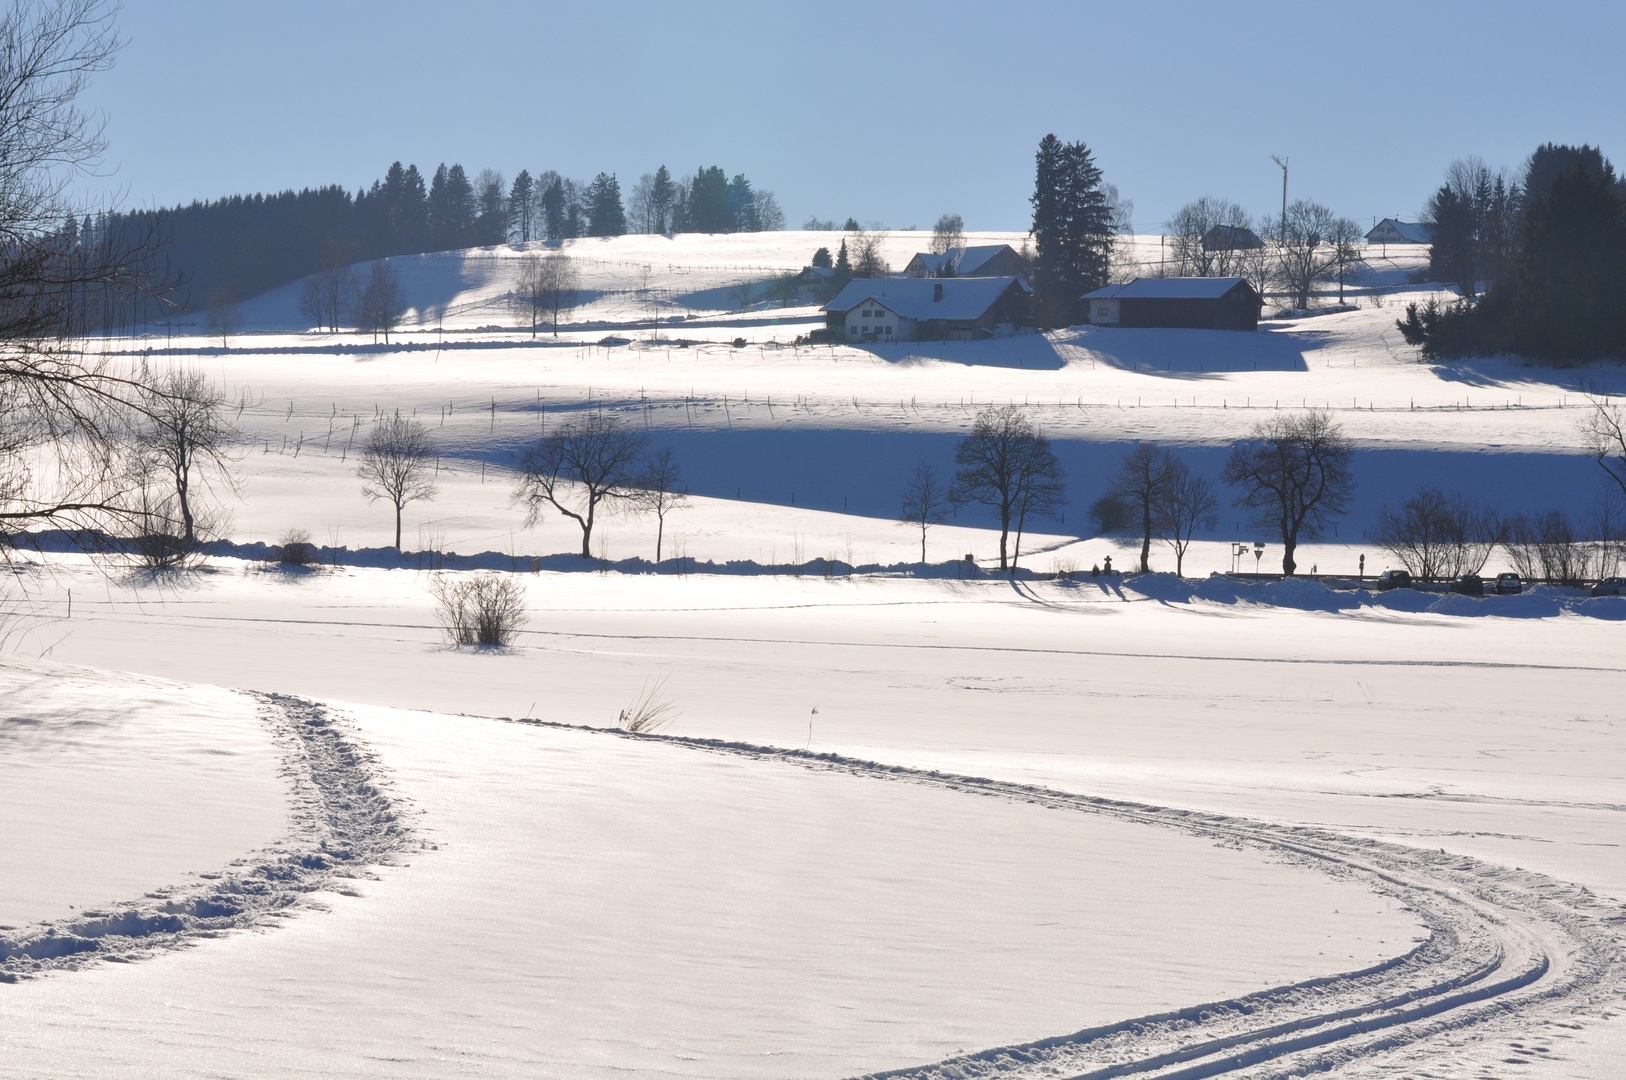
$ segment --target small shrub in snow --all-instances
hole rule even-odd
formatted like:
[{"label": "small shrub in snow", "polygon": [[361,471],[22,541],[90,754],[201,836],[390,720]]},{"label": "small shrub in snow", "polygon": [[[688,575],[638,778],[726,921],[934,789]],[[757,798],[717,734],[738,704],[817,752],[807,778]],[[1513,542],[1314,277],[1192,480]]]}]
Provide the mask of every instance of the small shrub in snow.
[{"label": "small shrub in snow", "polygon": [[455,645],[507,646],[526,621],[524,587],[516,578],[487,571],[456,577],[437,575],[429,588],[436,601],[437,616],[450,642]]},{"label": "small shrub in snow", "polygon": [[652,685],[647,682],[632,703],[621,711],[618,718],[618,726],[631,733],[654,734],[662,730],[678,717],[679,712],[675,705],[663,693],[667,677],[663,676]]},{"label": "small shrub in snow", "polygon": [[279,563],[287,566],[304,567],[314,565],[318,560],[318,553],[309,532],[303,529],[290,529],[276,547],[276,556]]}]

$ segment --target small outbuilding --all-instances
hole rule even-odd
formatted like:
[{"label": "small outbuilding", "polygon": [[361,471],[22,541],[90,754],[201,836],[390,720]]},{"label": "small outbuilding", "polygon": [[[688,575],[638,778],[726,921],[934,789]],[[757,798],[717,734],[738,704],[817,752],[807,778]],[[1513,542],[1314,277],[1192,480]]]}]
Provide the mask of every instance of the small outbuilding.
[{"label": "small outbuilding", "polygon": [[912,278],[949,277],[977,277],[1020,276],[1026,271],[1021,256],[1008,245],[985,245],[950,249],[944,253],[916,253],[904,269],[903,276]]},{"label": "small outbuilding", "polygon": [[928,279],[906,278],[853,279],[822,309],[826,313],[827,333],[831,339],[848,343],[935,340],[970,340],[991,336],[1026,323],[1030,290],[1017,276]]},{"label": "small outbuilding", "polygon": [[1256,330],[1263,304],[1261,295],[1242,277],[1188,277],[1184,278],[1139,278],[1127,284],[1108,286],[1084,295],[1092,325],[1150,328],[1179,328],[1248,331]]},{"label": "small outbuilding", "polygon": [[1231,225],[1216,225],[1202,237],[1202,246],[1205,251],[1213,252],[1221,251],[1256,250],[1264,247],[1264,243],[1254,231],[1246,227]]}]

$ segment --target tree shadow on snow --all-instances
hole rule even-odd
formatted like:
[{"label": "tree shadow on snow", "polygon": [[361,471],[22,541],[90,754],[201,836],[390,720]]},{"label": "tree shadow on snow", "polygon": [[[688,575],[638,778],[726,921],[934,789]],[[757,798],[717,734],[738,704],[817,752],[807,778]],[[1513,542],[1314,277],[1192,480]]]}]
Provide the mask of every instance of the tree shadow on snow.
[{"label": "tree shadow on snow", "polygon": [[1271,332],[1091,327],[1077,331],[1059,344],[1072,364],[1098,364],[1126,371],[1181,380],[1214,379],[1231,372],[1256,371],[1306,372],[1310,368],[1304,353],[1321,347],[1326,335],[1316,331]]}]

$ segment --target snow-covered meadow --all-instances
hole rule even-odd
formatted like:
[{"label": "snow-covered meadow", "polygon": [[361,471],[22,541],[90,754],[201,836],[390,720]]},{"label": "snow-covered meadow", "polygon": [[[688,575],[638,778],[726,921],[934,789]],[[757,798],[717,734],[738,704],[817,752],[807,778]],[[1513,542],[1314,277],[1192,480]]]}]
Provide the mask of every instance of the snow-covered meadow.
[{"label": "snow-covered meadow", "polygon": [[[1066,517],[1023,539],[1023,563],[1041,572],[1131,556],[1115,539],[1090,536],[1084,513],[1130,441],[1159,439],[1216,477],[1227,444],[1277,407],[1329,406],[1357,444],[1358,497],[1342,531],[1299,556],[1325,573],[1386,565],[1365,537],[1379,508],[1427,480],[1520,510],[1585,509],[1600,489],[1575,427],[1586,393],[1619,390],[1619,371],[1419,365],[1392,325],[1411,288],[1400,260],[1353,312],[1271,323],[1258,334],[1080,329],[982,342],[851,348],[794,344],[818,319],[813,308],[735,310],[727,295],[741,278],[799,267],[830,234],[580,240],[590,323],[533,342],[500,303],[515,251],[423,256],[407,281],[413,324],[389,346],[292,329],[293,289],[245,304],[252,329],[222,348],[200,337],[109,339],[111,353],[197,367],[241,397],[240,492],[221,492],[235,542],[272,542],[292,527],[345,554],[313,571],[217,557],[195,572],[155,577],[81,554],[18,552],[0,732],[0,973],[0,1076],[848,1076],[888,1070],[961,1077],[1334,1068],[1349,1074],[1616,1076],[1626,1048],[1622,1023],[1622,602],[1554,593],[1502,598],[1377,597],[1305,583],[1239,587],[1155,577],[1117,581],[1014,580],[947,569],[967,553],[988,568],[998,536],[969,510],[929,535],[930,572],[911,574],[920,538],[893,520],[904,477],[919,459],[951,469],[954,444],[982,403],[1026,403],[1070,471]],[[515,455],[554,417],[585,408],[609,409],[676,450],[694,498],[667,521],[666,556],[760,564],[730,573],[554,569],[580,536],[556,516],[529,530],[512,500]],[[428,423],[440,446],[439,495],[407,507],[404,548],[500,555],[526,587],[530,620],[513,648],[490,653],[442,645],[423,569],[384,557],[392,515],[361,499],[354,446],[374,416],[398,410]],[[618,734],[616,713],[657,681],[681,714],[661,738]],[[594,551],[610,561],[653,557],[653,522],[621,516],[604,523]],[[1232,540],[1270,540],[1232,514],[1187,557],[1188,579],[1229,567]],[[886,237],[895,268],[925,235]]]}]

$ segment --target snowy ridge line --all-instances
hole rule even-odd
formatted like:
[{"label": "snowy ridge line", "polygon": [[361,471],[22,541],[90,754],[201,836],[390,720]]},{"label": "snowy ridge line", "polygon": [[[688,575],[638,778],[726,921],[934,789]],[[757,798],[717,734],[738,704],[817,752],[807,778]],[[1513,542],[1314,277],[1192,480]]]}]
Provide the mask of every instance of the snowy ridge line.
[{"label": "snowy ridge line", "polygon": [[160,950],[186,947],[198,939],[267,923],[287,915],[305,894],[338,888],[340,880],[360,876],[366,866],[384,864],[407,843],[410,832],[372,776],[373,758],[348,740],[324,707],[301,699],[275,694],[253,694],[285,751],[283,771],[294,791],[291,834],[276,846],[240,860],[194,887],[159,890],[140,900],[0,935],[0,983],[58,970],[77,969],[98,961],[133,962]]},{"label": "snowy ridge line", "polygon": [[510,722],[669,742],[700,750],[932,786],[1111,816],[1136,823],[1176,829],[1235,846],[1245,845],[1330,874],[1355,877],[1406,904],[1431,931],[1423,945],[1368,969],[1326,976],[1241,997],[867,1076],[863,1080],[967,1080],[1065,1076],[1083,1080],[1136,1075],[1191,1080],[1273,1064],[1294,1075],[1334,1068],[1401,1048],[1428,1052],[1428,1041],[1473,1027],[1506,1028],[1524,1038],[1544,1020],[1569,1021],[1591,1007],[1619,1005],[1626,987],[1626,953],[1622,947],[1626,909],[1570,883],[1473,859],[1330,831],[1063,792],[1037,786],[886,764],[839,755],[695,737],[649,735],[543,720],[502,718]]}]

